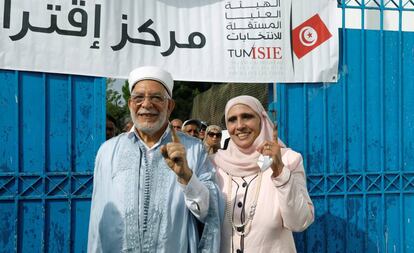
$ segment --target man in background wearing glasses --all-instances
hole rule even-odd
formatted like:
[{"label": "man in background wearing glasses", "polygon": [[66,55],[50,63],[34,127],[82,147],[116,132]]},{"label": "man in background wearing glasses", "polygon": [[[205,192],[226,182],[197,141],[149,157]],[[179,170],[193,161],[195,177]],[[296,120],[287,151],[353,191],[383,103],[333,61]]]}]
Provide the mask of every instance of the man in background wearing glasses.
[{"label": "man in background wearing glasses", "polygon": [[[220,224],[217,187],[215,181],[214,169],[208,159],[202,143],[180,132],[176,132],[169,124],[168,119],[176,104],[172,98],[173,82],[172,75],[159,67],[141,67],[132,71],[129,76],[129,85],[131,97],[128,103],[134,125],[130,132],[122,134],[105,142],[100,148],[96,158],[88,243],[88,252],[200,252],[219,252]],[[198,235],[196,227],[196,219],[205,224],[202,235]]]}]

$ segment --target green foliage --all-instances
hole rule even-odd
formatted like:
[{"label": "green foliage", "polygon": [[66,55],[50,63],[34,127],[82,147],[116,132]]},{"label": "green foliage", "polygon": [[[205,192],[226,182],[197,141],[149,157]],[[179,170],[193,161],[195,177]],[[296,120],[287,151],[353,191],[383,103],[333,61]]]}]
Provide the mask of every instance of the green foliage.
[{"label": "green foliage", "polygon": [[106,100],[106,105],[107,113],[111,116],[117,120],[116,124],[118,129],[122,129],[123,119],[129,115],[129,111],[128,107],[127,102],[130,96],[127,80],[122,87],[122,95],[116,90],[114,90],[113,86],[115,79],[107,79]]},{"label": "green foliage", "polygon": [[171,115],[170,119],[179,118],[183,121],[190,118],[193,105],[193,98],[197,95],[201,93],[201,92],[210,88],[211,84],[199,83],[179,81],[175,81],[174,84],[173,94],[173,98],[175,101],[175,108]]},{"label": "green foliage", "polygon": [[191,86],[186,85],[185,82],[177,81],[174,83],[173,98],[175,101],[175,108],[171,115],[170,119],[179,118],[183,120],[183,121],[189,117],[191,112],[193,91],[190,87]]},{"label": "green foliage", "polygon": [[131,95],[129,89],[129,85],[128,81],[125,81],[124,85],[122,87],[122,96],[124,100],[127,104],[127,102],[130,98]]}]

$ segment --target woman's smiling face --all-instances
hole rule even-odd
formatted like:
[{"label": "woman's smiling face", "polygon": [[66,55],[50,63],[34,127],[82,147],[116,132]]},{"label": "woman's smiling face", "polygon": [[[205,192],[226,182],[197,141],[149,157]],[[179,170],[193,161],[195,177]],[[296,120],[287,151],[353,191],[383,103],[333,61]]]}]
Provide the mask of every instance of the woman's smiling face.
[{"label": "woman's smiling face", "polygon": [[248,106],[243,104],[237,104],[232,106],[228,112],[226,125],[230,136],[233,142],[238,146],[242,148],[247,148],[251,146],[257,137],[260,133],[261,129],[261,121],[259,115]]}]

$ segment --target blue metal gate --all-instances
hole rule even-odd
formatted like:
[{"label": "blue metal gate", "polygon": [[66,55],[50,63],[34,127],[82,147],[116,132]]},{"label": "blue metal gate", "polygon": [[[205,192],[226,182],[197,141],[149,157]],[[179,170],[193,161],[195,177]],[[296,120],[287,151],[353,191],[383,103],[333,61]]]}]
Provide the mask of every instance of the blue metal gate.
[{"label": "blue metal gate", "polygon": [[0,221],[0,252],[86,252],[87,233],[92,185],[92,173],[96,151],[105,138],[105,79],[79,76],[24,72],[0,70]]},{"label": "blue metal gate", "polygon": [[[341,29],[340,80],[338,84],[282,84],[277,86],[277,102],[270,105],[270,110],[277,109],[281,137],[292,147],[303,154],[308,178],[308,187],[316,208],[316,221],[306,232],[296,235],[298,252],[395,252],[410,253],[414,251],[414,33],[401,31],[404,13],[414,11],[414,2],[410,0],[343,0],[340,4],[343,12],[352,9],[361,11],[360,22],[365,28],[365,12],[370,11],[379,12],[380,30],[350,29]],[[100,78],[0,70],[0,252],[84,252],[86,248],[93,166],[96,151],[105,138],[105,80]],[[383,29],[384,11],[395,11],[399,22],[397,31],[387,31]],[[343,24],[347,23],[343,15]]]},{"label": "blue metal gate", "polygon": [[[280,136],[290,146],[303,154],[307,171],[308,187],[315,206],[316,214],[315,223],[304,233],[295,235],[299,252],[383,252],[410,253],[414,252],[414,58],[414,33],[401,31],[403,13],[414,10],[414,1],[342,1],[341,6],[343,13],[349,9],[361,10],[361,22],[363,28],[366,10],[378,12],[380,23],[380,30],[354,29],[340,29],[340,79],[338,84],[277,84],[277,101],[270,105],[270,110],[277,110]],[[385,31],[382,25],[383,15],[386,10],[395,11],[399,21],[398,31]],[[343,15],[343,26],[347,23]]]}]

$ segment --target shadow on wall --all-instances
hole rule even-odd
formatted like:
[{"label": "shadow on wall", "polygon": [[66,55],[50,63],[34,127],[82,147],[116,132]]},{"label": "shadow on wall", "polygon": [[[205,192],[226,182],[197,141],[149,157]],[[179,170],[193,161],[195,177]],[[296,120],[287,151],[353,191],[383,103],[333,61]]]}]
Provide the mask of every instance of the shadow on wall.
[{"label": "shadow on wall", "polygon": [[366,252],[383,252],[379,248],[381,244],[380,242],[374,242],[370,240],[367,232],[361,229],[362,224],[358,225],[348,222],[342,218],[333,215],[329,213],[324,213],[323,215],[317,216],[313,224],[304,233],[294,233],[295,242],[298,253],[312,252],[313,253],[342,253],[351,252],[355,253]]}]

